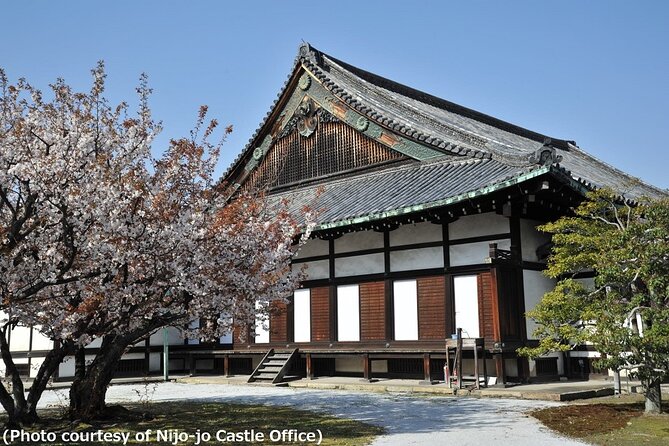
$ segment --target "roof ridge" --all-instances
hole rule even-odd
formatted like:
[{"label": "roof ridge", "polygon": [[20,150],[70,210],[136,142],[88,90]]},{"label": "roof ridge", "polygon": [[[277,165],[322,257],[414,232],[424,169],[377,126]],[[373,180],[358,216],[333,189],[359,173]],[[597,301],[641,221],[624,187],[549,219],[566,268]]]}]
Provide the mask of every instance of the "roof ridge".
[{"label": "roof ridge", "polygon": [[[492,126],[497,128],[538,142],[543,142],[548,136],[511,123],[467,107],[452,102],[431,94],[400,83],[352,65],[319,50],[308,43],[304,43],[300,48],[300,56],[305,57],[312,55],[311,59],[319,65],[323,63],[324,56],[366,81],[396,93],[401,94],[426,104],[458,114]],[[550,137],[556,147],[567,150],[569,141]],[[309,49],[305,51],[305,47]]]}]

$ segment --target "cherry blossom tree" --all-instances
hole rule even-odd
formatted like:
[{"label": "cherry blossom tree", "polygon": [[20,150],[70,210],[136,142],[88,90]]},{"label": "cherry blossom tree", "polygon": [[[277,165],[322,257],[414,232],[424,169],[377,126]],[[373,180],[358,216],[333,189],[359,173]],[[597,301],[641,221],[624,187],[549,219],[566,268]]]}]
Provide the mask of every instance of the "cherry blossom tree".
[{"label": "cherry blossom tree", "polygon": [[[298,283],[299,273],[292,272],[288,264],[301,231],[308,236],[309,212],[300,217],[302,227],[286,211],[285,203],[273,202],[260,195],[241,195],[230,201],[225,185],[216,184],[213,175],[221,144],[210,142],[218,123],[206,120],[206,107],[201,108],[197,124],[190,137],[171,141],[168,150],[159,160],[151,157],[151,144],[160,127],[150,116],[146,78],[140,79],[138,112],[132,118],[125,102],[112,107],[103,96],[105,76],[102,63],[93,71],[94,85],[89,93],[75,93],[60,79],[50,87],[54,98],[46,101],[40,92],[22,80],[12,86],[0,72],[0,251],[0,276],[1,308],[4,313],[0,351],[12,384],[12,393],[0,385],[0,401],[13,423],[29,423],[36,419],[35,407],[48,381],[64,357],[76,353],[76,374],[71,393],[71,417],[87,420],[104,415],[106,388],[124,351],[162,326],[181,325],[199,317],[206,321],[193,336],[217,337],[231,329],[230,315],[239,324],[251,324],[259,307],[267,311],[272,300],[286,298]],[[27,396],[7,343],[7,331],[18,325],[33,326],[56,342],[40,368]],[[104,339],[92,364],[84,364],[83,347],[94,338]]]}]

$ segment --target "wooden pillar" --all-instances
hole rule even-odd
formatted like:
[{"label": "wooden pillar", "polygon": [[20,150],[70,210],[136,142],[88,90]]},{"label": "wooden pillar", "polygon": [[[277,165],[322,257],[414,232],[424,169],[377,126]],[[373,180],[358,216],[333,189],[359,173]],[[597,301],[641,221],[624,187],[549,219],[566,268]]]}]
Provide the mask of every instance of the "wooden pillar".
[{"label": "wooden pillar", "polygon": [[310,380],[314,379],[312,359],[311,353],[306,353],[306,377],[309,381]]},{"label": "wooden pillar", "polygon": [[429,385],[433,384],[433,381],[431,377],[431,358],[429,353],[424,353],[423,358],[424,379],[420,383],[420,384],[425,385]]},{"label": "wooden pillar", "polygon": [[519,374],[519,378],[520,378],[522,382],[526,383],[530,381],[530,373],[529,362],[528,358],[524,357],[519,357],[517,360]]},{"label": "wooden pillar", "polygon": [[487,352],[484,345],[482,350],[483,362],[484,387],[488,387],[488,380],[487,367],[486,360]]},{"label": "wooden pillar", "polygon": [[231,377],[230,372],[229,355],[227,354],[225,354],[223,360],[223,372],[225,377]]},{"label": "wooden pillar", "polygon": [[506,384],[506,379],[504,363],[503,354],[501,353],[495,353],[494,355],[497,380],[497,384]]},{"label": "wooden pillar", "polygon": [[366,353],[362,355],[363,367],[363,380],[367,382],[371,382],[372,380],[372,372],[371,361],[369,357],[369,354]]}]

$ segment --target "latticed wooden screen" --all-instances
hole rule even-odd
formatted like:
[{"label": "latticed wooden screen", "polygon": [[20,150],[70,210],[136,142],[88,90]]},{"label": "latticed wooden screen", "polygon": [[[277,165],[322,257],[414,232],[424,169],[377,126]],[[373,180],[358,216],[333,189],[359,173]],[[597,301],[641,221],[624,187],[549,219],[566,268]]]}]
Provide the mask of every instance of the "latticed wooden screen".
[{"label": "latticed wooden screen", "polygon": [[345,124],[340,122],[319,122],[317,130],[310,137],[305,137],[294,131],[278,139],[268,152],[262,162],[246,183],[245,188],[264,189],[292,184],[307,180],[393,160],[402,159],[402,155],[369,138]]}]

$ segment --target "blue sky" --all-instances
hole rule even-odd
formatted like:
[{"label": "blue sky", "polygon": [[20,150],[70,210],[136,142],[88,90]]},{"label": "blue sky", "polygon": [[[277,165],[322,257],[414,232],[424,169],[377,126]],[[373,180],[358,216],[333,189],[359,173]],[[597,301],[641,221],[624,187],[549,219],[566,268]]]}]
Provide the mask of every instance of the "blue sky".
[{"label": "blue sky", "polygon": [[0,34],[0,63],[12,80],[23,76],[42,89],[59,76],[80,90],[90,87],[89,71],[99,59],[105,60],[108,71],[108,96],[113,100],[133,100],[138,77],[145,71],[155,92],[151,101],[155,117],[163,121],[165,129],[153,151],[162,152],[169,137],[185,136],[194,123],[198,106],[207,103],[212,116],[236,128],[226,143],[220,170],[225,169],[246,143],[270,107],[291,68],[300,42],[304,40],[339,59],[389,78],[524,127],[559,138],[576,140],[580,147],[607,162],[662,188],[669,188],[667,130],[669,126],[669,2],[663,1],[391,1],[333,1],[329,2],[281,1],[117,1],[15,1],[2,3]]}]

